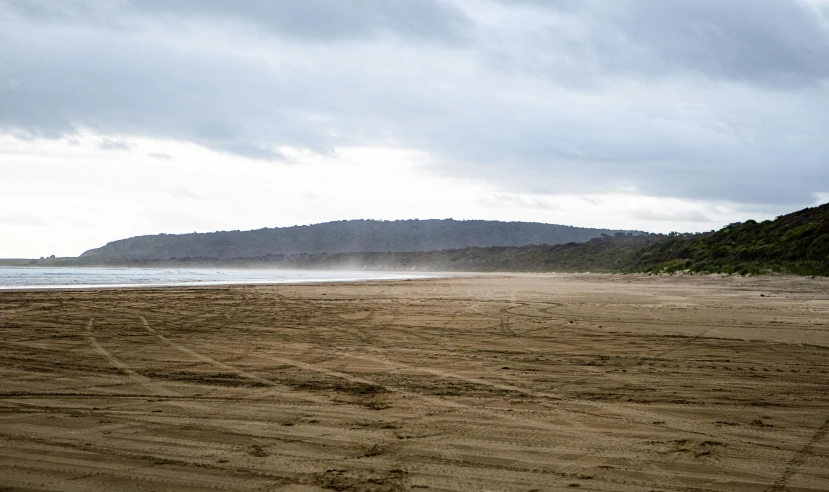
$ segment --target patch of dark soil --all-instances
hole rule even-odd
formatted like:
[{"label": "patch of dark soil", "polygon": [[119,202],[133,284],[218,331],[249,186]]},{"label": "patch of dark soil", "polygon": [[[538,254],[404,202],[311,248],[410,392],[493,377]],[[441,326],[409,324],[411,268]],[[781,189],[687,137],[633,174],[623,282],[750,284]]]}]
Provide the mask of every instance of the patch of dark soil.
[{"label": "patch of dark soil", "polygon": [[303,391],[317,391],[326,392],[335,391],[341,393],[359,396],[368,396],[389,393],[389,390],[381,386],[371,384],[350,382],[339,380],[307,380],[299,381],[293,380],[291,381],[284,381],[285,384],[293,389]]},{"label": "patch of dark soil", "polygon": [[143,369],[138,372],[145,376],[154,379],[162,379],[180,381],[217,386],[234,387],[261,387],[266,386],[265,384],[245,378],[235,373],[229,372],[200,372],[178,371],[165,371],[150,369]]},{"label": "patch of dark soil", "polygon": [[390,470],[385,472],[375,472],[351,471],[335,469],[315,475],[314,484],[326,489],[340,491],[391,492],[406,490],[406,481],[407,473],[399,469]]},{"label": "patch of dark soil", "polygon": [[259,445],[251,445],[248,450],[248,454],[251,456],[256,457],[266,457],[270,455]]}]

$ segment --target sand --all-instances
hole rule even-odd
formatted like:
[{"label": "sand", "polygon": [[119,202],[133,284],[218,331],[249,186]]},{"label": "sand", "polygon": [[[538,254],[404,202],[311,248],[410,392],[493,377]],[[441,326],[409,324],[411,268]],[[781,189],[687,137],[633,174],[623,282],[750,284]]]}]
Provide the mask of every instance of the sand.
[{"label": "sand", "polygon": [[23,490],[547,490],[565,489],[635,491],[663,490],[798,491],[829,489],[829,280],[786,277],[736,278],[536,274],[337,284],[0,293],[0,486]]}]

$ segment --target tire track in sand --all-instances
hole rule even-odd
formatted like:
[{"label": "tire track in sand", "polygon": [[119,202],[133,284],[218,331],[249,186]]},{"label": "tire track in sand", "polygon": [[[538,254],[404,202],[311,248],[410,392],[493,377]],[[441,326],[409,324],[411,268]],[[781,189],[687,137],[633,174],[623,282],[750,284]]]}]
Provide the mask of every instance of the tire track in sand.
[{"label": "tire track in sand", "polygon": [[[415,414],[412,419],[407,419],[410,425],[421,426],[424,431],[429,427],[415,423],[435,414],[436,407],[446,408],[448,412],[463,411],[497,421],[507,421],[522,427],[555,431],[559,437],[566,436],[575,439],[582,435],[583,424],[565,418],[563,414],[559,414],[559,423],[555,424],[545,421],[454,401],[438,396],[432,396],[381,383],[370,379],[333,370],[317,365],[283,357],[256,352],[258,357],[352,382],[373,385],[406,398],[406,407]],[[455,464],[451,478],[458,482],[459,490],[481,489],[480,478],[466,468],[475,468],[475,463],[469,463],[459,451],[447,444],[445,436],[429,442],[425,449],[430,449],[436,452],[446,461]],[[379,363],[393,370],[406,369],[424,369],[389,360],[384,356],[373,357],[347,352],[347,356]],[[384,446],[395,446],[395,441],[389,441]],[[425,433],[424,437],[436,437],[432,434]],[[441,377],[448,377],[442,373]]]},{"label": "tire track in sand", "polygon": [[260,352],[255,356],[265,359],[270,360],[295,367],[345,380],[354,383],[364,384],[379,387],[391,392],[410,397],[414,397],[426,400],[437,405],[453,408],[467,408],[467,405],[452,402],[436,397],[431,397],[417,393],[404,390],[399,388],[378,383],[372,380],[332,370],[316,365],[304,362],[277,356],[263,354]]},{"label": "tire track in sand", "polygon": [[800,469],[805,463],[808,457],[813,455],[812,450],[815,444],[826,436],[829,431],[829,418],[816,431],[813,435],[795,455],[789,462],[784,470],[783,474],[767,489],[767,492],[780,492],[788,490],[788,483],[791,479]]},{"label": "tire track in sand", "polygon": [[[406,390],[395,386],[383,384],[369,379],[325,368],[321,366],[274,355],[269,355],[258,352],[257,357],[273,361],[352,382],[374,386],[399,395],[407,399],[407,407],[415,415],[407,421],[413,425],[422,427],[423,437],[435,437],[426,431],[427,427],[416,422],[421,421],[434,412],[434,408],[430,409],[427,404],[447,408],[451,411],[464,410],[497,419],[520,420],[521,424],[527,425],[526,419],[516,419],[512,416],[508,416],[484,409],[476,408],[466,404],[451,401],[444,398],[436,397]],[[447,461],[457,463],[453,478],[459,482],[460,490],[470,490],[474,488],[475,477],[465,471],[463,458],[456,450],[448,446],[444,439],[437,439],[429,443],[434,451]],[[375,361],[395,369],[398,364],[379,358]],[[396,446],[396,439],[381,444],[381,448]],[[538,425],[543,425],[546,429],[549,425],[533,422]]]},{"label": "tire track in sand", "polygon": [[[370,379],[352,375],[332,370],[316,365],[277,356],[263,354],[259,352],[256,356],[266,359],[353,382],[375,386],[406,397],[423,401],[443,407],[468,411],[492,418],[512,421],[533,427],[561,431],[563,426],[551,424],[547,422],[511,415],[485,408],[477,407],[435,396],[431,396],[376,382]],[[406,369],[418,372],[423,372],[445,378],[452,378],[475,384],[480,384],[504,390],[555,398],[555,395],[528,392],[527,390],[509,385],[503,385],[475,378],[470,378],[452,373],[432,369],[413,366],[395,361],[389,361],[379,357],[375,357],[349,352],[346,356],[393,366],[397,369]],[[568,419],[560,420],[574,428],[584,427]]]},{"label": "tire track in sand", "polygon": [[[393,365],[397,370],[402,369],[429,374],[442,378],[454,379],[473,384],[482,385],[505,391],[517,392],[536,399],[547,400],[538,402],[555,413],[559,423],[574,429],[585,429],[587,426],[574,416],[578,414],[583,414],[598,417],[594,412],[583,409],[570,408],[565,411],[558,405],[562,403],[573,403],[575,401],[562,395],[533,391],[512,385],[466,376],[449,371],[406,364],[398,361],[390,361],[380,353],[376,356],[363,353],[347,352],[346,355],[353,358]],[[648,424],[653,421],[655,416],[652,411],[595,401],[580,400],[578,404],[587,408],[603,412],[607,418],[620,418],[643,424]],[[561,426],[555,426],[544,421],[516,415],[505,414],[489,409],[461,404],[462,408],[471,412],[548,430],[555,428],[563,436]],[[422,398],[432,398],[442,401],[448,401],[439,397],[429,397],[417,393],[413,394]],[[695,432],[685,428],[675,428],[681,432]],[[373,353],[382,351],[372,348]]]},{"label": "tire track in sand", "polygon": [[180,397],[181,395],[165,388],[161,386],[149,378],[138,373],[129,365],[116,357],[99,343],[94,335],[93,330],[95,319],[91,317],[86,327],[86,337],[88,342],[98,354],[105,358],[111,365],[117,368],[125,374],[131,380],[135,383],[140,385],[152,392],[161,396],[172,397]]},{"label": "tire track in sand", "polygon": [[[257,357],[278,362],[311,371],[322,373],[352,382],[372,385],[384,388],[392,392],[428,400],[433,403],[437,403],[455,409],[470,408],[466,405],[446,401],[438,398],[428,397],[414,393],[410,393],[391,387],[387,387],[366,379],[334,371],[310,364],[281,357],[257,355]],[[157,332],[149,323],[144,316],[138,316],[142,323],[147,330],[169,346],[188,354],[200,360],[269,386],[292,391],[292,389],[256,375],[208,357],[178,344]],[[438,442],[437,447],[444,456],[451,459],[459,459],[453,451],[447,449],[442,443]],[[468,477],[461,473],[460,477],[466,486],[470,484]],[[326,404],[327,402],[315,397],[310,397],[315,403]],[[427,413],[426,408],[422,407],[419,413],[421,418]]]},{"label": "tire track in sand", "polygon": [[289,389],[288,387],[246,371],[201,354],[179,344],[162,335],[152,328],[147,320],[144,316],[138,316],[147,331],[169,346],[173,348],[189,355],[201,361],[234,373],[240,376],[270,387],[275,387]]},{"label": "tire track in sand", "polygon": [[[173,341],[161,334],[151,326],[144,316],[138,316],[147,331],[169,346],[173,348],[189,355],[201,361],[231,372],[266,386],[287,392],[297,392],[293,388],[244,370],[229,364],[227,364],[192,350]],[[306,394],[302,396],[309,401],[322,405],[330,405],[330,400],[312,395]]]},{"label": "tire track in sand", "polygon": [[[105,358],[114,366],[126,374],[128,378],[152,392],[160,396],[172,398],[186,398],[182,394],[164,387],[152,379],[142,375],[135,371],[130,365],[116,357],[98,342],[93,333],[95,318],[90,318],[86,328],[87,340],[96,352]],[[166,403],[184,410],[192,412],[193,410],[208,411],[208,407],[194,403],[187,402],[167,401]]]}]

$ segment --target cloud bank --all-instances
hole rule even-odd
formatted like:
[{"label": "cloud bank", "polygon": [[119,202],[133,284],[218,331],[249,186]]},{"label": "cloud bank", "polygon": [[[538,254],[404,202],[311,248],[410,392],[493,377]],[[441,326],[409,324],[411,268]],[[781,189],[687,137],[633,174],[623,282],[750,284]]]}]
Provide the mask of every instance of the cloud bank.
[{"label": "cloud bank", "polygon": [[786,207],[809,205],[829,189],[829,7],[816,0],[673,0],[669,2],[574,0],[292,0],[202,1],[0,0],[0,130],[24,138],[62,138],[89,131],[105,137],[103,149],[129,153],[129,138],[155,138],[193,143],[225,154],[290,166],[286,146],[330,157],[343,147],[407,148],[434,156],[426,171],[437,176],[481,179],[509,194],[628,194]]}]

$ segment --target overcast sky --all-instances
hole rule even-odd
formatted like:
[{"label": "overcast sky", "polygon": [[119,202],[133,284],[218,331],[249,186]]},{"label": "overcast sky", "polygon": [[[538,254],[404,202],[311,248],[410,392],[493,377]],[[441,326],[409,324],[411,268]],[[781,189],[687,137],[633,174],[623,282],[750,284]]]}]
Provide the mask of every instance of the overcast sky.
[{"label": "overcast sky", "polygon": [[664,232],[710,230],[738,220],[769,218],[829,200],[829,8],[826,0],[236,0],[0,0],[0,258],[75,255],[113,240],[133,235],[273,227],[354,218],[437,218],[519,220]]}]

